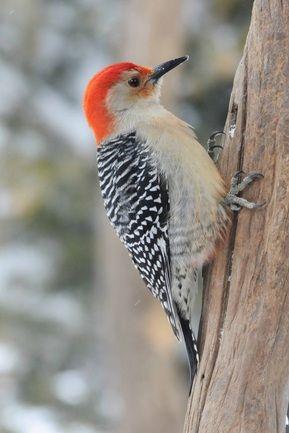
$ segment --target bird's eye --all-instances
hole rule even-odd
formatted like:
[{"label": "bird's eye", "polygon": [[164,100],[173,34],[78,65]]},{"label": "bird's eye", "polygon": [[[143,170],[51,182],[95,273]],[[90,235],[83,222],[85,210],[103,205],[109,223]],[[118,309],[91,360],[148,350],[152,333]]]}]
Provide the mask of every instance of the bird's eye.
[{"label": "bird's eye", "polygon": [[140,79],[137,77],[133,77],[128,80],[128,84],[132,87],[138,87],[140,84]]}]

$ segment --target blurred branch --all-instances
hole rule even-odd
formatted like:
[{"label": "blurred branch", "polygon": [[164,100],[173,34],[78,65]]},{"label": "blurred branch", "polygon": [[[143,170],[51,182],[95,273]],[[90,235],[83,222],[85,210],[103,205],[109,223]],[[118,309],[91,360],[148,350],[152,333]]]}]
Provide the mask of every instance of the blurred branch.
[{"label": "blurred branch", "polygon": [[276,0],[256,0],[244,53],[235,78],[226,125],[226,131],[232,130],[227,136],[221,162],[221,170],[228,181],[234,172],[241,169],[245,171],[261,171],[265,177],[261,183],[252,186],[248,192],[248,199],[259,202],[266,200],[266,208],[256,212],[246,211],[234,216],[230,237],[208,273],[205,290],[200,337],[202,357],[199,371],[189,403],[184,433],[284,432],[286,409],[288,404],[289,342],[289,298],[288,294],[289,244],[288,222],[289,208],[289,155],[288,151],[289,131],[289,74],[288,51],[289,6],[287,2]]}]

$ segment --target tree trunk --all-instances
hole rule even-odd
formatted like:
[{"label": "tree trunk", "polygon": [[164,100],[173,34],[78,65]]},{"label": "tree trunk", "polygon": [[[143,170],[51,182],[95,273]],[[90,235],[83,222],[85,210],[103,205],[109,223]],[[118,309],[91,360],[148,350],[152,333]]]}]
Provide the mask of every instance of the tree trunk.
[{"label": "tree trunk", "polygon": [[263,172],[264,179],[251,186],[245,194],[246,198],[260,203],[266,200],[266,207],[256,211],[243,210],[233,216],[231,232],[226,243],[208,272],[205,286],[200,338],[202,359],[188,408],[184,433],[272,433],[285,431],[285,418],[288,401],[289,345],[289,232],[288,228],[289,208],[289,2],[284,0],[256,0],[253,9],[252,19],[243,57],[236,74],[226,126],[227,134],[221,159],[220,168],[227,182],[237,170]]}]

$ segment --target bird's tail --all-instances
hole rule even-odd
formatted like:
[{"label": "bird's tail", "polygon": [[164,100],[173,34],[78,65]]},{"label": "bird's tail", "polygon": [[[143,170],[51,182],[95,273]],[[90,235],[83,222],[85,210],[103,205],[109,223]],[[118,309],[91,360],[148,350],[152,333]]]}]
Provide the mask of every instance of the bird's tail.
[{"label": "bird's tail", "polygon": [[189,395],[191,392],[192,386],[194,378],[196,374],[199,362],[199,356],[197,344],[197,341],[193,332],[191,328],[189,320],[184,319],[179,313],[179,319],[180,323],[185,344],[188,361],[189,365],[190,375],[190,390]]}]

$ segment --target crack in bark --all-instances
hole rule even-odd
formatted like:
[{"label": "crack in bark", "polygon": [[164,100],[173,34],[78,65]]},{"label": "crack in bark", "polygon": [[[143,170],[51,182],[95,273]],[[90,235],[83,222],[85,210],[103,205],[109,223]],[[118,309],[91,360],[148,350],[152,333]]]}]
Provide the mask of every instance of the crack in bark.
[{"label": "crack in bark", "polygon": [[275,409],[275,415],[276,419],[275,417],[276,428],[276,432],[279,432],[279,419],[278,415],[279,407],[279,402],[277,402],[276,396],[276,392],[274,392]]},{"label": "crack in bark", "polygon": [[[228,248],[226,269],[224,273],[223,287],[224,287],[222,299],[222,305],[220,317],[218,325],[218,330],[217,334],[218,336],[223,328],[226,316],[227,307],[230,288],[231,282],[231,275],[233,263],[233,257],[235,246],[236,237],[238,220],[238,213],[234,213],[232,219],[232,224]],[[247,98],[247,54],[244,57],[244,83],[242,108],[241,129],[241,140],[239,153],[238,158],[238,171],[242,170],[243,166],[244,154],[244,136],[246,128],[246,120]],[[217,343],[214,352],[215,357],[212,370],[212,375],[213,373],[221,342],[218,338]],[[234,101],[232,107],[239,107]],[[233,112],[236,113],[236,108]],[[238,109],[237,114],[238,116]]]}]

